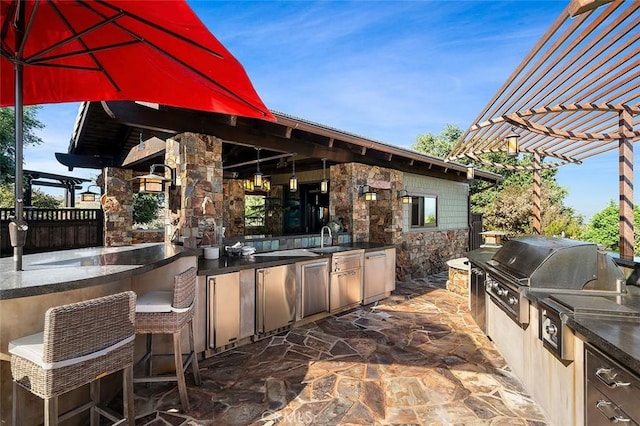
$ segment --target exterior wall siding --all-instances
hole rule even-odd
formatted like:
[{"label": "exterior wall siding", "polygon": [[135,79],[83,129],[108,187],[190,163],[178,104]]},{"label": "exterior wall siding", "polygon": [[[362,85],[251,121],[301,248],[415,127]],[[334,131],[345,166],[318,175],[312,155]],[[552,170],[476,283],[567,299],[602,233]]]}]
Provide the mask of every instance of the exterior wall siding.
[{"label": "exterior wall siding", "polygon": [[410,206],[402,204],[402,232],[398,235],[395,243],[398,244],[396,278],[403,281],[442,271],[447,269],[446,261],[452,259],[465,256],[468,249],[468,183],[451,181],[431,177],[405,173],[403,177],[404,186],[411,195],[420,196],[433,195],[437,196],[437,227],[412,229],[410,225]]}]

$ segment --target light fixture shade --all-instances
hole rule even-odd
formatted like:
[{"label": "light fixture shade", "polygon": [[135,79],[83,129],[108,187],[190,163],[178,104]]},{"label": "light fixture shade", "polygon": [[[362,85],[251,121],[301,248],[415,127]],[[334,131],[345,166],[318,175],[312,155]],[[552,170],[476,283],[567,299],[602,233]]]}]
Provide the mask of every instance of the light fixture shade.
[{"label": "light fixture shade", "polygon": [[296,192],[298,188],[298,182],[295,171],[295,153],[293,153],[292,156],[292,175],[289,180],[289,188],[290,192]]},{"label": "light fixture shade", "polygon": [[[80,198],[82,202],[95,202],[96,198],[97,195],[101,195],[101,190],[99,186],[97,185],[89,185],[89,186],[86,191],[80,193]],[[93,186],[100,189],[100,193],[95,193],[90,190]]]},{"label": "light fixture shade", "polygon": [[[174,168],[164,164],[154,164],[150,166],[150,174],[135,177],[131,180],[139,180],[139,192],[144,193],[162,193],[164,190],[164,183],[169,182],[172,190],[175,186],[176,182],[176,172]],[[171,177],[170,179],[160,175],[154,174],[154,171],[158,166],[170,171]]]},{"label": "light fixture shade", "polygon": [[92,192],[88,191],[81,193],[81,201],[86,202],[94,202],[96,198],[96,194]]},{"label": "light fixture shade", "polygon": [[515,132],[512,128],[512,132],[506,136],[507,150],[507,155],[510,157],[517,157],[518,153],[518,140],[520,136],[519,134],[515,133]]},{"label": "light fixture shade", "polygon": [[411,196],[406,189],[401,189],[403,190],[398,191],[398,198],[401,199],[403,204],[411,204],[412,202],[412,198]]},{"label": "light fixture shade", "polygon": [[139,192],[144,193],[160,193],[164,191],[164,182],[169,182],[172,180],[151,173],[151,174],[140,176],[136,178],[139,179]]},{"label": "light fixture shade", "polygon": [[266,191],[270,191],[271,189],[270,179],[264,178],[263,181],[263,189]]},{"label": "light fixture shade", "polygon": [[261,189],[263,185],[263,174],[259,171],[257,171],[254,175],[253,183],[255,189]]},{"label": "light fixture shade", "polygon": [[366,201],[375,201],[377,198],[377,193],[373,191],[369,185],[364,185],[359,187],[359,195],[364,197]]},{"label": "light fixture shade", "polygon": [[323,195],[324,194],[328,193],[328,181],[325,179],[323,179],[320,184],[320,191]]},{"label": "light fixture shade", "polygon": [[475,170],[474,166],[469,166],[467,167],[466,176],[468,180],[473,180],[475,177]]},{"label": "light fixture shade", "polygon": [[323,168],[323,178],[320,185],[320,190],[322,194],[324,194],[328,193],[328,181],[326,178],[326,158],[322,158]]}]

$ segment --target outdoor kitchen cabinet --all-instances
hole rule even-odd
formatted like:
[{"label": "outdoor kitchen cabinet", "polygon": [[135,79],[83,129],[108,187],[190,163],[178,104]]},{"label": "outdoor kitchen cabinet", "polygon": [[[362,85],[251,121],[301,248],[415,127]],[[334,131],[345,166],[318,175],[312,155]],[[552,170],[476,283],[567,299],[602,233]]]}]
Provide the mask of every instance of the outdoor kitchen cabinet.
[{"label": "outdoor kitchen cabinet", "polygon": [[364,252],[364,273],[363,304],[369,304],[387,297],[391,291],[395,290],[395,248]]},{"label": "outdoor kitchen cabinet", "polygon": [[208,349],[219,351],[229,345],[236,345],[240,340],[253,336],[255,328],[255,293],[254,268],[237,272],[217,275],[208,277],[207,288],[208,311],[207,334],[207,341]]},{"label": "outdoor kitchen cabinet", "polygon": [[571,336],[574,351],[574,356],[571,362],[560,360],[544,346],[542,341],[539,337],[540,312],[538,307],[531,304],[530,309],[530,325],[525,331],[523,352],[523,362],[526,367],[522,380],[525,387],[535,401],[539,403],[551,424],[556,425],[579,426],[584,425],[583,412],[583,371],[584,361],[582,348],[584,343],[577,336]]}]

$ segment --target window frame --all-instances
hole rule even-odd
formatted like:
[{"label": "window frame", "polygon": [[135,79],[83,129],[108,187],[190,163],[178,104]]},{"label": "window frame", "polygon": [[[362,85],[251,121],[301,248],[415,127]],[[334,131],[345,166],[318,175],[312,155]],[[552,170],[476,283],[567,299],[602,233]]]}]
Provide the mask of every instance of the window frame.
[{"label": "window frame", "polygon": [[[410,230],[431,229],[438,227],[438,195],[432,194],[416,194],[412,196],[412,203],[410,204],[409,211],[408,224]],[[427,210],[426,202],[429,200],[433,200],[433,207],[428,210],[433,210],[434,214],[434,222],[425,222]],[[418,217],[414,223],[414,217],[417,212]]]}]

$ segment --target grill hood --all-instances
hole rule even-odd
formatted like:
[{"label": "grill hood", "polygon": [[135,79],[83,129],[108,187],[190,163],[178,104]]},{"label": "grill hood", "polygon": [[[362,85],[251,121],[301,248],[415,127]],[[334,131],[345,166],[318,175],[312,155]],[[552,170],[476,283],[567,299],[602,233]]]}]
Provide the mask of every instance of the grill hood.
[{"label": "grill hood", "polygon": [[560,238],[533,236],[515,238],[505,242],[501,248],[496,252],[488,264],[515,284],[544,289],[581,290],[621,291],[621,283],[624,279],[624,274],[611,257],[597,250],[597,244]]}]

